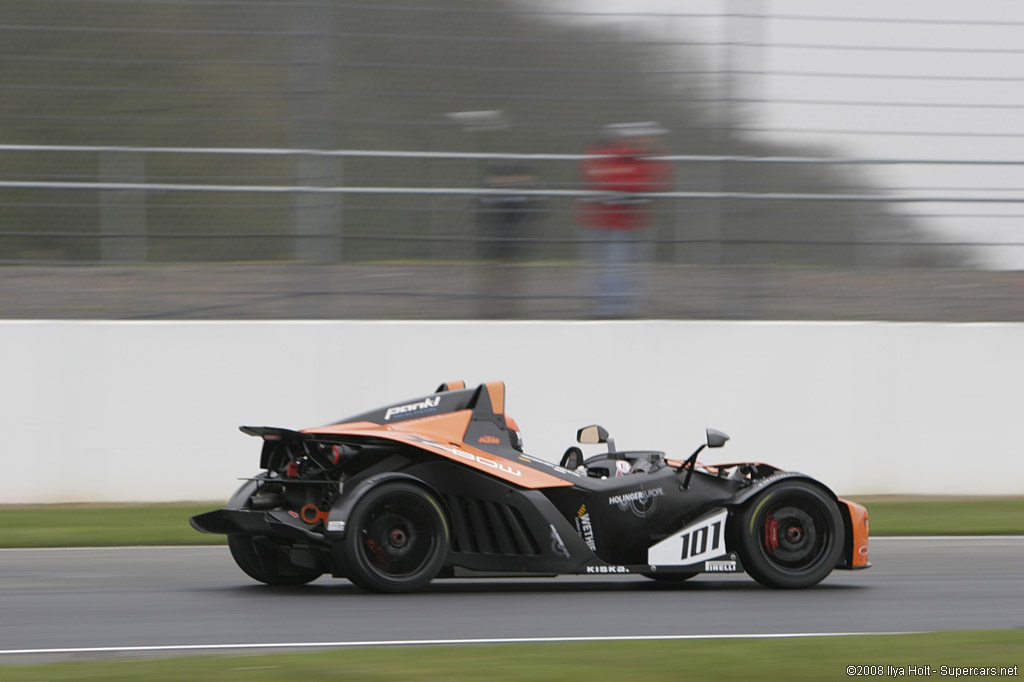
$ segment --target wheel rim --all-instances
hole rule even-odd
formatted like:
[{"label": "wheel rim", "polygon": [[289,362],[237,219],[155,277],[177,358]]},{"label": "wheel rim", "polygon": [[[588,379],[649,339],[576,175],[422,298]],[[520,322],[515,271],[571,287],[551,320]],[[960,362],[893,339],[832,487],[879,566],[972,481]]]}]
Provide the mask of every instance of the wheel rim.
[{"label": "wheel rim", "polygon": [[778,568],[786,571],[801,572],[815,566],[828,556],[835,540],[828,511],[819,500],[803,495],[790,495],[778,501],[766,511],[761,526],[762,531],[761,552],[768,561]]},{"label": "wheel rim", "polygon": [[396,493],[379,500],[367,510],[359,545],[359,551],[364,564],[377,575],[388,580],[400,580],[413,578],[429,564],[434,554],[437,542],[437,531],[434,519],[435,510],[421,497],[405,493]]}]

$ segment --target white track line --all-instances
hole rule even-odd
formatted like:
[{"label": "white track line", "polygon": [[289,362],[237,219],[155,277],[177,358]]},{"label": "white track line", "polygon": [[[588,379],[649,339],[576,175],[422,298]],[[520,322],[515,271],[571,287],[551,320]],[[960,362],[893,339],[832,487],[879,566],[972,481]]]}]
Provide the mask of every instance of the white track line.
[{"label": "white track line", "polygon": [[731,639],[778,639],[824,637],[841,637],[875,635],[884,636],[912,634],[923,634],[919,631],[901,632],[843,632],[787,633],[720,634],[664,635],[586,636],[502,638],[344,641],[336,642],[298,642],[172,645],[47,648],[0,650],[0,655],[115,653],[170,652],[216,650],[246,650],[312,648],[338,648],[406,646],[473,645],[502,644],[643,641],[669,641]]}]

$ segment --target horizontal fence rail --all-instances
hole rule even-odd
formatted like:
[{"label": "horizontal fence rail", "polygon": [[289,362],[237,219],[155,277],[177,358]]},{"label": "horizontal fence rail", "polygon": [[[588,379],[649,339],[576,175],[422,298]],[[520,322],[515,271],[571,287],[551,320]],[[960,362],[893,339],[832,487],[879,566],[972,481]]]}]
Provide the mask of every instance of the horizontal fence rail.
[{"label": "horizontal fence rail", "polygon": [[[233,261],[370,262],[393,259],[478,261],[505,249],[519,262],[585,258],[578,249],[601,240],[599,235],[578,226],[580,207],[615,195],[587,188],[579,179],[578,166],[595,155],[579,154],[280,148],[2,144],[0,160],[31,177],[0,176],[0,263],[117,263]],[[1024,165],[1016,160],[666,154],[655,157],[674,166],[675,189],[641,194],[653,227],[630,236],[628,241],[649,244],[648,257],[662,262],[720,264],[795,261],[808,264],[900,265],[922,260],[961,265],[956,254],[978,248],[1020,249],[1024,239],[1003,238],[999,242],[916,233],[906,228],[908,217],[893,214],[895,206],[932,205],[920,218],[951,216],[971,218],[955,206],[986,208],[977,218],[1001,217],[991,209],[1024,203],[1016,188],[907,188],[884,190],[865,185],[857,191],[780,191],[779,170],[815,167],[964,166],[982,168]],[[484,202],[500,200],[535,202],[512,210],[517,227],[505,233],[488,232],[480,225],[492,216]],[[487,169],[495,163],[528,170],[532,181],[512,187],[487,185]],[[841,223],[846,217],[822,206],[838,205],[860,223]],[[879,210],[868,214],[856,205],[875,205]],[[313,159],[318,165],[303,169],[302,162]],[[286,196],[272,204],[262,197]],[[369,203],[348,200],[365,196]],[[800,175],[792,183],[807,184]]]},{"label": "horizontal fence rail", "polygon": [[[597,198],[618,196],[614,193],[591,190],[528,189],[516,190],[456,187],[427,188],[421,187],[333,187],[282,185],[244,185],[136,183],[7,181],[0,181],[0,189],[108,190],[167,192],[265,193],[274,194],[338,194],[456,196],[515,196]],[[810,201],[900,203],[1024,203],[1024,197],[975,197],[963,195],[914,195],[794,193],[688,192],[644,192],[643,197],[651,199],[723,199],[743,201]]]},{"label": "horizontal fence rail", "polygon": [[[486,152],[393,151],[387,150],[341,150],[215,147],[210,148],[65,145],[32,145],[0,144],[0,152],[28,151],[33,152],[87,152],[91,153],[118,152],[169,154],[268,156],[299,156],[408,159],[433,159],[545,161],[549,160],[578,161],[601,156],[590,154],[535,154]],[[847,157],[781,156],[708,155],[683,155],[659,154],[651,158],[675,162],[702,163],[765,163],[843,165],[953,165],[1024,166],[1024,160],[932,158],[869,158]]]}]

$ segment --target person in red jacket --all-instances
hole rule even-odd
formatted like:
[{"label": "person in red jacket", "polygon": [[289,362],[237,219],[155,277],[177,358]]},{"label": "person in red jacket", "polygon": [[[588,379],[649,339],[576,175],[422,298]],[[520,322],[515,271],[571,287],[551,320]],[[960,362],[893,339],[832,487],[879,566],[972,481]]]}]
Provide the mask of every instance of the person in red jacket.
[{"label": "person in red jacket", "polygon": [[651,239],[646,230],[652,222],[651,199],[646,193],[670,190],[672,182],[672,167],[669,162],[656,158],[665,154],[657,143],[664,130],[655,122],[608,125],[604,128],[600,140],[587,148],[581,168],[581,174],[587,188],[603,193],[581,201],[581,222],[589,230],[584,240],[587,254],[594,270],[591,289],[596,302],[593,313],[596,317],[609,318],[628,317],[636,314],[639,297],[638,267],[649,259]]}]

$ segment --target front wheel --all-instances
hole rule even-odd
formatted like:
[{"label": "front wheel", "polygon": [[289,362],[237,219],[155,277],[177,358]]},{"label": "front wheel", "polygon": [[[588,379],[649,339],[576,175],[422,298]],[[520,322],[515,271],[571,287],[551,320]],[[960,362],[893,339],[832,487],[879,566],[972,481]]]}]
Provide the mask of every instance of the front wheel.
[{"label": "front wheel", "polygon": [[821,488],[807,481],[789,480],[771,486],[751,500],[739,514],[739,533],[738,544],[745,569],[756,580],[766,586],[777,588],[805,588],[817,584],[831,572],[839,560],[844,542],[844,525],[836,502]]},{"label": "front wheel", "polygon": [[320,572],[301,568],[290,563],[287,558],[283,549],[268,539],[245,535],[228,535],[228,544],[231,554],[239,568],[248,575],[258,581],[277,586],[302,585],[312,581],[321,576]]},{"label": "front wheel", "polygon": [[395,593],[415,591],[427,585],[438,573],[446,559],[449,542],[449,529],[444,514],[435,498],[420,486],[404,482],[383,483],[372,489],[356,504],[348,521],[345,540],[346,578],[367,591]]}]

